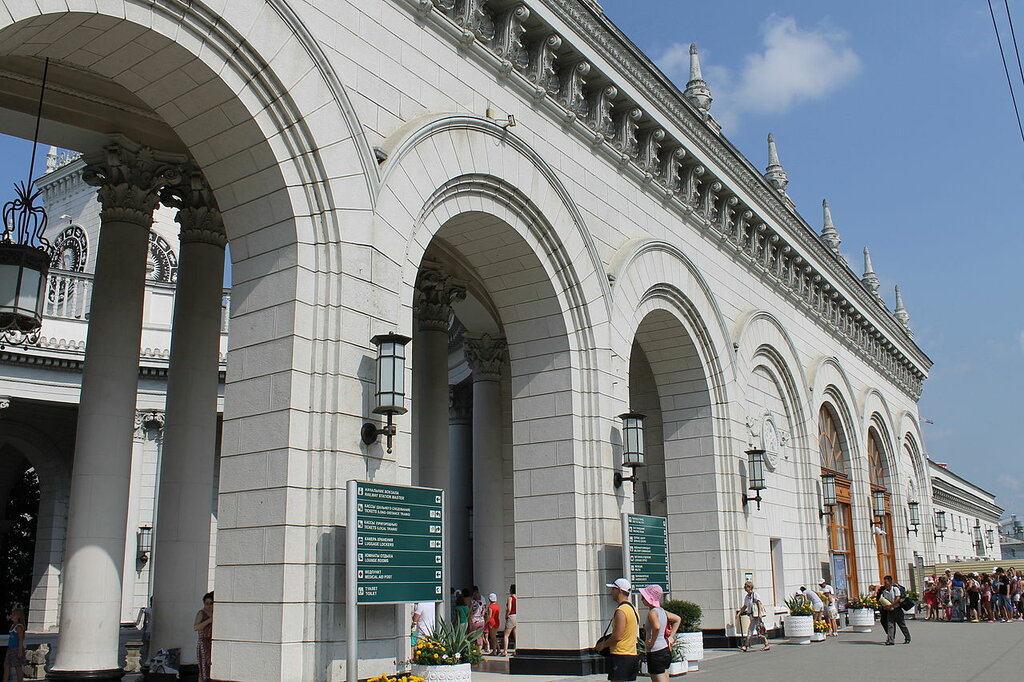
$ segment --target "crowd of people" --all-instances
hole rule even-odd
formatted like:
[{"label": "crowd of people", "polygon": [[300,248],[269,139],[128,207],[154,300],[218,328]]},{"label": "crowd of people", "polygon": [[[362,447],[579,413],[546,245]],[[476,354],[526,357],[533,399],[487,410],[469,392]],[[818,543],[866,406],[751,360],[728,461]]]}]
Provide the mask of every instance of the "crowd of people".
[{"label": "crowd of people", "polygon": [[922,601],[926,620],[957,622],[1006,622],[1024,619],[1024,572],[1012,568],[1004,569],[998,566],[992,573],[982,572],[960,573],[948,569],[941,575],[926,578]]},{"label": "crowd of people", "polygon": [[[505,602],[505,615],[503,624],[501,616],[502,609],[498,602],[497,593],[490,593],[485,602],[477,586],[453,591],[451,622],[457,624],[466,624],[468,632],[481,631],[476,643],[484,655],[508,656],[509,644],[513,641],[517,626],[516,584],[511,584]],[[421,602],[416,604],[412,615],[411,646],[415,648],[418,638],[432,636],[436,623],[436,604],[432,602]]]}]

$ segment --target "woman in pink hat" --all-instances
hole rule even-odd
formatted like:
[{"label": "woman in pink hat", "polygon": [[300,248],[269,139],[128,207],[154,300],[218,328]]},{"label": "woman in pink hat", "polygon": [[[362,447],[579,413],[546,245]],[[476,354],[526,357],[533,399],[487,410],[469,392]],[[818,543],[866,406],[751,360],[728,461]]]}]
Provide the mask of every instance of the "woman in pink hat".
[{"label": "woman in pink hat", "polygon": [[680,616],[669,612],[660,606],[664,594],[661,585],[649,585],[639,590],[640,595],[649,608],[646,631],[647,635],[646,645],[648,672],[650,679],[656,682],[668,682],[669,678],[668,670],[671,664],[671,646],[674,635],[681,622]]}]

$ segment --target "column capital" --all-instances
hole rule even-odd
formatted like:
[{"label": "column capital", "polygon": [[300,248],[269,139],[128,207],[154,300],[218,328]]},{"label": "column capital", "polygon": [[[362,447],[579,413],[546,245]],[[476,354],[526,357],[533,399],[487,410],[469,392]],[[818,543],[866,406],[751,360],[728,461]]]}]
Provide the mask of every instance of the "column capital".
[{"label": "column capital", "polygon": [[451,386],[449,389],[449,423],[452,425],[469,425],[472,421],[472,392],[458,386]]},{"label": "column capital", "polygon": [[158,151],[141,145],[122,135],[113,135],[110,143],[101,150],[84,156],[86,164],[82,177],[87,184],[98,188],[97,197],[102,206],[101,220],[132,223],[148,229],[152,226],[154,211],[158,203],[160,189],[169,184],[180,182],[182,174],[182,167],[187,159],[184,155]]},{"label": "column capital", "polygon": [[134,422],[135,436],[136,440],[144,439],[146,432],[151,430],[160,431],[163,429],[165,421],[165,412],[162,410],[149,409],[147,410],[136,410]]},{"label": "column capital", "polygon": [[160,199],[165,206],[179,209],[175,217],[180,227],[180,243],[205,243],[224,248],[227,242],[222,217],[211,190],[205,178],[198,169],[191,167],[186,169],[179,183],[166,186],[160,190]]},{"label": "column capital", "polygon": [[464,350],[466,358],[473,372],[474,381],[499,381],[507,358],[507,341],[502,337],[498,337],[487,334],[467,334],[465,337]]},{"label": "column capital", "polygon": [[421,331],[448,331],[451,311],[451,304],[466,299],[466,288],[464,283],[451,277],[440,264],[426,261],[422,264],[417,276],[414,308],[418,318],[418,326]]}]

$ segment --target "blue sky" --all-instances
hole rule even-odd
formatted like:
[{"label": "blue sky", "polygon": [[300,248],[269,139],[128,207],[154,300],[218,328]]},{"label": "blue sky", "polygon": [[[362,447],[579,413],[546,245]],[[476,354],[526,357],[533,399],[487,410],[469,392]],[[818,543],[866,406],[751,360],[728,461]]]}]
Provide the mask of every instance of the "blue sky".
[{"label": "blue sky", "polygon": [[[923,426],[928,455],[997,494],[1000,505],[1024,515],[1024,464],[1017,427],[1024,404],[1019,395],[1024,378],[1024,309],[1020,299],[1020,259],[1024,251],[1024,228],[1016,205],[1024,183],[1024,154],[986,2],[964,1],[821,3],[808,1],[742,2],[690,2],[663,0],[600,0],[608,16],[681,87],[687,79],[685,54],[691,41],[700,47],[705,77],[716,99],[711,110],[723,123],[723,132],[758,168],[766,166],[766,134],[773,131],[790,181],[788,192],[811,225],[821,227],[820,201],[827,197],[848,258],[859,273],[862,247],[867,245],[891,308],[894,284],[900,283],[917,341],[936,363],[920,403],[920,414],[935,424]],[[1009,3],[1018,33],[1024,36],[1024,2]],[[1018,92],[1018,103],[1024,105],[1024,85]],[[1004,20],[1004,47],[1009,39]]]},{"label": "blue sky", "polygon": [[[725,135],[759,167],[766,165],[765,135],[773,131],[790,181],[789,194],[812,225],[820,226],[820,200],[827,197],[849,261],[859,270],[861,249],[868,244],[887,299],[892,304],[894,284],[901,284],[918,342],[936,363],[921,401],[921,415],[935,422],[925,426],[925,447],[930,456],[993,492],[1006,509],[1024,514],[1024,465],[1016,427],[1024,405],[1019,392],[1024,380],[1024,320],[1021,315],[1019,262],[1024,250],[1024,231],[1016,205],[1024,182],[1024,146],[1017,130],[986,4],[980,0],[912,2],[865,0],[856,3],[648,0],[601,0],[607,14],[682,87],[687,79],[685,53],[690,41],[700,46],[705,76],[716,98],[711,111],[723,122]],[[25,177],[29,143],[0,136],[0,197],[10,195],[10,181]],[[1024,36],[1024,1],[1009,3]],[[1017,98],[1024,105],[1024,86]]]}]

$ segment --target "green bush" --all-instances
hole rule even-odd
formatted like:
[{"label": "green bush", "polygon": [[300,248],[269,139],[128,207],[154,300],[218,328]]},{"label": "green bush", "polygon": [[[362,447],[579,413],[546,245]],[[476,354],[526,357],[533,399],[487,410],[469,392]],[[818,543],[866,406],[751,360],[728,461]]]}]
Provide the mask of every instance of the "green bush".
[{"label": "green bush", "polygon": [[789,614],[793,616],[811,616],[815,614],[812,605],[803,596],[796,596],[785,600],[785,604],[789,610]]},{"label": "green bush", "polygon": [[702,616],[702,611],[700,606],[692,602],[680,600],[666,600],[662,605],[666,610],[679,616],[681,620],[679,632],[700,632],[700,623]]},{"label": "green bush", "polygon": [[464,663],[478,664],[482,659],[481,653],[475,642],[482,632],[482,628],[469,631],[466,623],[453,624],[438,617],[431,635],[419,639],[414,649],[412,663],[424,665],[448,665]]}]

